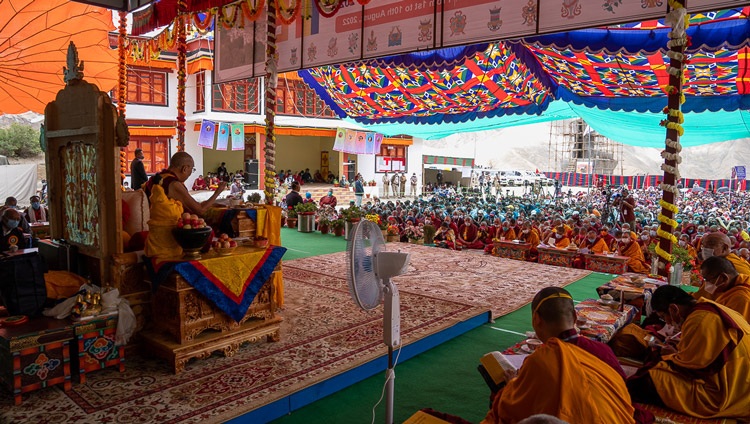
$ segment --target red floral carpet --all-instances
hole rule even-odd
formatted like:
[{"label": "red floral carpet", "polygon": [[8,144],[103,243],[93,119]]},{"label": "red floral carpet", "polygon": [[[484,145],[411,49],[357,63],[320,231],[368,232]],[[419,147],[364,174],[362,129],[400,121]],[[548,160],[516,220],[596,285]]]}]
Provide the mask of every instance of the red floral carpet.
[{"label": "red floral carpet", "polygon": [[[0,423],[198,423],[205,424],[222,422],[272,402],[385,354],[386,349],[382,342],[382,309],[369,312],[361,311],[350,298],[344,273],[320,273],[292,266],[284,269],[286,302],[280,342],[255,344],[242,348],[234,357],[226,358],[217,355],[205,360],[190,362],[183,373],[172,376],[166,363],[158,360],[139,357],[126,358],[126,372],[121,374],[113,370],[103,370],[87,375],[87,384],[74,384],[72,390],[66,393],[57,387],[41,390],[24,396],[24,403],[19,407],[12,406],[12,397],[6,392],[0,400]],[[488,309],[426,293],[401,293],[402,319],[401,332],[405,344],[418,340],[482,313]],[[317,262],[316,257],[295,263]]]},{"label": "red floral carpet", "polygon": [[[445,249],[404,243],[387,243],[387,251],[399,250],[411,253],[408,273],[393,280],[398,283],[399,291],[436,297],[483,307],[492,310],[493,317],[505,315],[529,303],[540,289],[550,286],[566,286],[590,274],[591,271],[570,268],[556,267],[495,257],[474,252],[456,252]],[[346,252],[342,252],[284,262],[285,270],[291,267],[346,277]]]}]

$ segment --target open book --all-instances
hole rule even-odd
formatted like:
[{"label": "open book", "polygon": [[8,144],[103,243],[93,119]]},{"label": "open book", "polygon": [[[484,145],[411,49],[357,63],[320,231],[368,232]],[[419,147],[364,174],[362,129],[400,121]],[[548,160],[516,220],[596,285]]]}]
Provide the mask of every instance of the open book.
[{"label": "open book", "polygon": [[501,389],[507,381],[508,377],[514,377],[528,355],[523,354],[515,355],[504,355],[497,351],[493,351],[484,355],[480,360],[480,364],[477,369],[483,377],[493,393]]}]

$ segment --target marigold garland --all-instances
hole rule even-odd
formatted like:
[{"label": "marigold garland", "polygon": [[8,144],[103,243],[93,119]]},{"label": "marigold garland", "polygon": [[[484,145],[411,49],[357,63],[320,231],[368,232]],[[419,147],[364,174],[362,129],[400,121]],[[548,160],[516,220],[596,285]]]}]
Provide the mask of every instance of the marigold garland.
[{"label": "marigold garland", "polygon": [[[679,105],[683,104],[685,98],[681,88],[685,85],[684,65],[687,60],[684,50],[686,46],[690,41],[686,35],[685,30],[689,24],[689,18],[683,4],[675,0],[669,0],[671,11],[667,14],[665,22],[673,28],[669,33],[670,41],[666,44],[670,51],[666,54],[670,59],[670,63],[666,70],[670,76],[671,84],[663,88],[673,102],[676,95]],[[673,181],[678,181],[680,177],[677,166],[669,165],[667,161],[672,161],[678,166],[681,161],[680,153],[682,149],[678,138],[684,134],[684,129],[681,124],[684,123],[684,116],[679,108],[673,109],[668,106],[663,111],[669,118],[660,122],[660,125],[677,133],[676,140],[670,139],[668,134],[665,143],[668,149],[673,149],[676,153],[665,150],[660,153],[666,162],[660,166],[665,173],[665,181],[667,176],[671,176]],[[659,204],[663,208],[656,219],[663,224],[657,231],[657,235],[663,240],[668,240],[670,247],[678,242],[677,237],[672,233],[678,224],[675,220],[665,215],[667,211],[674,216],[679,210],[677,206],[666,200],[666,192],[672,193],[676,197],[680,192],[673,184],[663,183],[659,186],[665,193]],[[665,263],[673,261],[673,254],[661,248],[659,242],[655,249],[656,254],[664,260],[659,262],[659,268],[665,270]],[[679,78],[680,87],[674,86],[675,78]],[[664,231],[665,226],[671,228],[672,232]]]},{"label": "marigold garland", "polygon": [[284,0],[277,0],[279,6],[277,10],[277,16],[280,21],[285,25],[290,25],[296,20],[300,13],[301,8],[302,0],[288,0],[294,3],[291,5],[284,5]]},{"label": "marigold garland", "polygon": [[186,25],[188,16],[186,0],[178,0],[178,13],[175,24],[177,27],[177,66],[178,70],[177,75],[177,133],[178,137],[177,144],[177,151],[185,151],[185,141],[186,119],[185,106],[187,58],[186,51]]},{"label": "marigold garland", "polygon": [[276,20],[277,12],[274,1],[269,1],[267,5],[267,27],[266,62],[265,93],[265,112],[266,136],[264,154],[265,152],[265,162],[266,184],[264,188],[266,203],[271,205],[274,200],[277,186],[275,176],[275,153],[276,140],[274,124],[276,104],[277,66],[278,55],[276,48]]},{"label": "marigold garland", "polygon": [[119,12],[118,43],[118,84],[117,97],[118,105],[117,105],[119,116],[120,114],[125,119],[127,94],[127,51],[126,47],[127,37],[127,12]]}]

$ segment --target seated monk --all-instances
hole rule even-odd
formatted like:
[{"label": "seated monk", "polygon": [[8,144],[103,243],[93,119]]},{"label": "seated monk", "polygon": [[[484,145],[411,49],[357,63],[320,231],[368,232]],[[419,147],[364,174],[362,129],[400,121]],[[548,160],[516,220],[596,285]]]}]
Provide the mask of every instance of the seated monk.
[{"label": "seated monk", "polygon": [[628,271],[637,273],[648,274],[650,273],[650,265],[646,263],[639,245],[630,235],[619,230],[614,234],[619,240],[617,250],[621,256],[626,256],[629,258],[628,263]]},{"label": "seated monk", "polygon": [[193,191],[207,190],[208,188],[207,184],[205,180],[202,175],[199,175],[194,182],[192,188]]},{"label": "seated monk", "polygon": [[456,243],[465,249],[483,249],[485,244],[480,241],[480,234],[476,225],[474,224],[472,219],[468,215],[459,229],[458,235],[456,241]]},{"label": "seated monk", "polygon": [[[723,257],[731,262],[739,274],[750,275],[750,265],[739,256],[731,252],[731,243],[729,237],[725,234],[718,231],[704,235],[700,244],[700,255],[704,261],[713,256],[718,256]],[[694,298],[699,299],[705,297],[713,300],[713,296],[705,291],[703,285],[699,290],[692,294]]]},{"label": "seated monk", "polygon": [[576,314],[572,298],[568,292],[562,288],[548,287],[537,293],[532,302],[532,325],[538,338],[545,343],[526,358],[516,377],[510,378],[506,386],[495,395],[490,409],[482,424],[516,423],[535,414],[547,414],[571,423],[635,423],[633,406],[624,381],[624,374],[614,355],[606,345],[578,336],[575,329]]},{"label": "seated monk", "polygon": [[450,249],[455,249],[455,234],[448,223],[444,221],[438,229],[437,229],[433,239],[434,244],[438,247],[442,247]]},{"label": "seated monk", "polygon": [[[594,228],[590,228],[586,233],[584,239],[579,244],[579,249],[587,249],[588,253],[601,254],[609,253],[609,250],[603,238],[597,236],[597,232]],[[585,267],[585,256],[581,255],[575,258],[573,265],[575,268],[584,269]]]},{"label": "seated monk", "polygon": [[702,277],[705,282],[703,289],[715,302],[727,307],[739,313],[750,323],[750,275],[738,273],[732,263],[724,257],[712,256],[703,262],[700,269]]},{"label": "seated monk", "polygon": [[478,229],[479,233],[479,240],[485,247],[485,253],[491,253],[487,251],[487,246],[492,246],[493,233],[492,229],[487,223],[487,221],[482,221]]},{"label": "seated monk", "polygon": [[559,249],[566,249],[570,244],[570,240],[568,236],[568,232],[564,226],[559,226],[555,228],[552,234],[554,238],[550,237],[549,244]]},{"label": "seated monk", "polygon": [[518,239],[525,243],[529,243],[531,246],[527,259],[528,261],[532,262],[536,262],[538,259],[538,250],[537,248],[540,243],[540,238],[538,233],[536,229],[531,227],[531,222],[525,221],[522,226],[521,232],[518,236]]},{"label": "seated monk", "polygon": [[327,195],[322,197],[319,202],[320,207],[327,206],[336,207],[337,203],[337,199],[334,195],[332,189],[329,189]]},{"label": "seated monk", "polygon": [[683,414],[698,418],[750,418],[750,379],[750,326],[740,314],[727,307],[706,299],[697,300],[677,286],[666,285],[658,288],[653,294],[651,301],[652,308],[665,322],[681,329],[681,338],[671,354],[664,348],[659,361],[642,369],[628,381],[628,388],[634,400],[645,403],[662,404]]},{"label": "seated monk", "polygon": [[[149,234],[146,241],[146,255],[150,257],[166,258],[182,252],[171,237],[171,229],[175,226],[180,215],[184,212],[188,212],[202,216],[212,206],[219,195],[226,187],[226,182],[218,182],[218,188],[208,200],[198,203],[189,193],[184,183],[192,173],[194,169],[194,160],[187,152],[177,152],[171,157],[169,168],[162,171],[151,177],[142,187],[149,199],[150,207]],[[209,237],[204,251],[209,248],[213,237]]]}]

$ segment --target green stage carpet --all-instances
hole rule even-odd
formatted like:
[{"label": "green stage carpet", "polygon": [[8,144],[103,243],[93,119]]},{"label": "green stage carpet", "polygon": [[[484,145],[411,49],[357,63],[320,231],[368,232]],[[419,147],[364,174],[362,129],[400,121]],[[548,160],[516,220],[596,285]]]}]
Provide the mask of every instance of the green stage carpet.
[{"label": "green stage carpet", "polygon": [[[530,320],[530,306],[526,305],[521,309],[496,319],[494,323],[482,326],[428,351],[396,367],[395,422],[402,422],[419,409],[427,407],[460,416],[472,422],[481,422],[489,407],[489,390],[476,369],[480,357],[489,351],[502,350],[526,338],[519,334],[532,330]],[[384,379],[384,373],[365,380],[324,399],[316,402],[274,422],[278,424],[349,423],[362,423],[371,421],[372,408],[380,397]],[[596,296],[595,288],[612,279],[612,275],[594,273],[566,287],[577,301]],[[375,422],[382,422],[385,408],[384,400],[377,408]],[[243,422],[240,417],[233,422]]]},{"label": "green stage carpet", "polygon": [[281,230],[281,235],[282,245],[288,249],[283,259],[284,261],[344,251],[346,248],[346,240],[342,237],[336,237],[330,234],[323,235],[319,232],[305,233],[301,233],[294,229],[283,227]]}]

